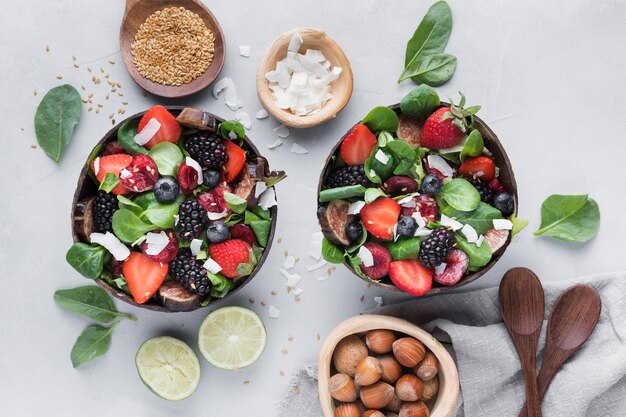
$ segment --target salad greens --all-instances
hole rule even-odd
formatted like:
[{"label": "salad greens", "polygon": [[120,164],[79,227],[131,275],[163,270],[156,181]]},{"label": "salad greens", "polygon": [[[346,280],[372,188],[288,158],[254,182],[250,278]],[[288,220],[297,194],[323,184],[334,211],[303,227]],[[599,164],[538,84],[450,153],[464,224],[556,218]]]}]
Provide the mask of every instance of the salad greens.
[{"label": "salad greens", "polygon": [[119,317],[129,319],[134,321],[138,320],[134,316],[118,312],[109,294],[101,287],[91,285],[63,290],[57,290],[54,294],[54,300],[57,305],[66,310],[86,316],[101,323],[108,323]]},{"label": "salad greens", "polygon": [[455,209],[444,201],[439,201],[439,208],[441,213],[449,217],[454,218],[461,223],[471,225],[479,235],[483,234],[493,227],[493,220],[496,219],[502,218],[502,213],[492,206],[481,201],[476,209],[472,211],[461,211]]},{"label": "salad greens", "polygon": [[541,209],[541,224],[539,229],[533,235],[543,235],[564,241],[579,242],[585,242],[591,239],[597,234],[600,224],[600,213],[598,203],[587,195],[550,195],[543,203]]},{"label": "salad greens", "polygon": [[138,132],[139,119],[132,119],[134,120],[129,120],[123,123],[118,130],[117,134],[117,138],[120,145],[123,149],[131,155],[142,154],[148,154],[148,150],[144,147],[136,143],[134,139]]},{"label": "salad greens", "polygon": [[107,173],[105,176],[98,189],[107,192],[111,192],[119,183],[119,177],[115,174],[111,173]]},{"label": "salad greens", "polygon": [[464,161],[468,157],[475,157],[481,155],[484,148],[484,141],[481,134],[477,129],[473,129],[466,138],[460,155],[460,161]]},{"label": "salad greens", "polygon": [[371,110],[362,121],[372,132],[389,131],[396,131],[398,127],[399,121],[398,115],[391,109],[385,106],[378,106]]},{"label": "salad greens", "polygon": [[110,254],[104,247],[97,245],[87,245],[89,244],[79,242],[71,246],[66,255],[66,261],[78,272],[86,278],[97,279],[102,272],[104,265],[110,258]]},{"label": "salad greens", "polygon": [[389,250],[392,256],[393,260],[398,261],[400,260],[415,259],[418,257],[420,249],[421,243],[421,239],[418,237],[414,237],[408,239],[387,243],[386,246]]},{"label": "salad greens", "polygon": [[157,144],[149,150],[147,154],[153,159],[157,166],[160,175],[176,177],[178,168],[185,159],[183,153],[177,145],[169,142],[162,142]]},{"label": "salad greens", "polygon": [[361,185],[354,185],[352,186],[347,186],[328,189],[321,191],[319,198],[319,202],[328,202],[333,200],[364,196],[367,189]]},{"label": "salad greens", "polygon": [[71,359],[73,367],[76,368],[96,358],[105,354],[109,349],[111,342],[111,332],[121,322],[117,321],[109,328],[97,325],[90,325],[83,331],[76,341],[71,351]]},{"label": "salad greens", "polygon": [[336,245],[330,242],[325,236],[322,241],[322,256],[327,262],[336,264],[344,262],[344,251]]},{"label": "salad greens", "polygon": [[420,121],[424,121],[435,110],[440,106],[440,100],[439,96],[433,88],[425,84],[423,84],[418,86],[401,99],[400,108],[403,114],[417,117]]},{"label": "salad greens", "polygon": [[438,196],[442,199],[454,209],[461,211],[467,212],[475,210],[480,205],[480,195],[474,186],[467,180],[460,178],[457,178],[445,181]]}]

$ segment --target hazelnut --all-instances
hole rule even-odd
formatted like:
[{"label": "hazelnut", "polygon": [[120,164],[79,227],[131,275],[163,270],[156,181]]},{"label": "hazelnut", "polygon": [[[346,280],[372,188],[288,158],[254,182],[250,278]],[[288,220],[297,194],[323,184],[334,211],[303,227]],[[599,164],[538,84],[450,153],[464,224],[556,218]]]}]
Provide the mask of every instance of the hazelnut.
[{"label": "hazelnut", "polygon": [[423,344],[417,340],[411,337],[405,337],[395,341],[392,346],[394,355],[400,364],[406,367],[411,368],[415,367],[425,356],[425,348]]},{"label": "hazelnut", "polygon": [[385,416],[381,411],[377,410],[366,410],[362,415],[362,417],[385,417]]},{"label": "hazelnut", "polygon": [[370,356],[360,360],[356,367],[355,376],[355,382],[360,386],[365,386],[370,385],[380,380],[383,374],[383,369],[378,359]]},{"label": "hazelnut", "polygon": [[339,401],[348,403],[356,400],[357,396],[357,392],[355,384],[353,380],[345,374],[339,373],[332,376],[329,381],[329,391],[331,396],[335,399]]},{"label": "hazelnut", "polygon": [[438,369],[438,361],[436,357],[432,352],[427,352],[423,359],[414,369],[415,374],[424,381],[428,381],[437,375]]},{"label": "hazelnut", "polygon": [[334,413],[334,417],[360,417],[361,413],[358,407],[355,403],[343,403],[336,407]]},{"label": "hazelnut", "polygon": [[395,385],[395,390],[397,395],[400,400],[408,402],[417,401],[421,399],[423,394],[423,384],[421,380],[417,377],[410,374],[406,374],[399,378]]},{"label": "hazelnut", "polygon": [[432,399],[437,396],[439,386],[438,382],[438,378],[436,376],[431,379],[427,381],[424,382],[424,386],[423,391],[422,398],[424,401],[428,401]]},{"label": "hazelnut", "polygon": [[394,384],[401,375],[402,375],[403,371],[402,367],[393,355],[385,355],[378,358],[383,370],[383,374],[381,379],[387,383]]},{"label": "hazelnut", "polygon": [[381,409],[387,406],[393,397],[394,393],[394,388],[385,382],[379,381],[378,383],[361,388],[360,397],[364,405],[369,409]]},{"label": "hazelnut", "polygon": [[368,349],[364,342],[357,335],[350,335],[340,341],[337,345],[333,354],[333,362],[336,369],[339,373],[343,373],[351,377],[354,377],[356,367],[360,360],[368,356]]},{"label": "hazelnut", "polygon": [[430,411],[423,401],[419,401],[417,402],[410,402],[404,403],[399,413],[399,417],[430,417]]},{"label": "hazelnut", "polygon": [[395,413],[399,412],[400,409],[403,403],[394,391],[394,394],[390,402],[387,404],[386,409],[387,410]]},{"label": "hazelnut", "polygon": [[392,345],[396,338],[393,332],[389,330],[380,329],[382,330],[375,330],[369,331],[366,335],[365,341],[367,346],[371,352],[378,354],[383,354],[388,353],[392,351]]}]

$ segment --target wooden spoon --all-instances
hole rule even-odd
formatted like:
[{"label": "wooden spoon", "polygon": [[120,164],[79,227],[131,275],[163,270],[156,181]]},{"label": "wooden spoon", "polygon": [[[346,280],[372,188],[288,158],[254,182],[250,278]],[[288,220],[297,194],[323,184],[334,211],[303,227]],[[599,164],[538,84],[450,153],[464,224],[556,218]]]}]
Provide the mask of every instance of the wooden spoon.
[{"label": "wooden spoon", "polygon": [[[543,398],[548,387],[555,374],[565,361],[584,344],[593,331],[599,319],[601,308],[601,300],[596,290],[589,285],[575,285],[561,294],[555,302],[548,319],[544,357],[537,381],[540,398]],[[528,417],[526,404],[520,413],[518,417]]]},{"label": "wooden spoon", "polygon": [[528,417],[541,417],[541,409],[537,384],[536,369],[536,349],[542,326],[545,306],[543,288],[537,276],[530,270],[525,268],[513,268],[507,272],[500,283],[499,296],[501,315],[516,348],[520,361],[524,379]]},{"label": "wooden spoon", "polygon": [[[225,52],[224,36],[218,21],[208,8],[199,0],[170,0],[166,2],[162,0],[126,0],[126,7],[120,30],[120,47],[123,60],[126,67],[131,76],[137,84],[149,92],[159,96],[173,98],[184,97],[197,92],[207,87],[216,79],[224,64]],[[131,48],[135,38],[136,33],[141,25],[151,14],[167,7],[183,7],[199,15],[206,25],[213,33],[215,38],[214,45],[214,55],[213,60],[206,71],[199,77],[188,83],[178,86],[169,86],[156,83],[142,76],[134,64]]]}]

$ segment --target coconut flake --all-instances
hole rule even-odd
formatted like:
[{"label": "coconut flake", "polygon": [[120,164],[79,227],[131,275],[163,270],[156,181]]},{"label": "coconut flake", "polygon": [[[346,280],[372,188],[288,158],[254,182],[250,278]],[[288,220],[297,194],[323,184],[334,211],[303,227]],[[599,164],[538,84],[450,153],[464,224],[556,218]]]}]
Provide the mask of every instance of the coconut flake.
[{"label": "coconut flake", "polygon": [[485,239],[483,235],[480,235],[475,243],[477,247],[481,247]]},{"label": "coconut flake", "polygon": [[465,236],[468,242],[471,243],[475,243],[478,239],[478,235],[476,230],[469,224],[465,224],[462,228],[461,231]]},{"label": "coconut flake", "polygon": [[249,57],[250,55],[250,46],[239,46],[239,52],[241,56],[245,57]]},{"label": "coconut flake", "polygon": [[293,256],[288,256],[285,260],[282,265],[285,270],[287,270],[291,269],[295,266],[296,260],[297,259]]},{"label": "coconut flake", "polygon": [[295,32],[292,36],[292,37],[289,43],[288,50],[288,51],[293,52],[298,52],[303,41],[302,37],[301,36],[298,32]]},{"label": "coconut flake", "polygon": [[237,134],[233,131],[230,131],[228,135],[230,140],[236,140],[238,138]]},{"label": "coconut flake", "polygon": [[313,233],[311,237],[311,243],[309,253],[310,256],[319,261],[322,257],[322,243],[324,235],[321,231]]},{"label": "coconut flake", "polygon": [[266,190],[260,195],[258,200],[258,204],[262,209],[267,210],[272,207],[277,205],[276,197],[275,192],[273,187]]},{"label": "coconut flake", "polygon": [[282,124],[277,127],[273,129],[277,136],[283,139],[289,137],[290,133],[288,128],[283,124]]},{"label": "coconut flake", "polygon": [[119,175],[120,179],[127,179],[132,177],[132,173],[128,170],[125,168],[124,168],[120,171]]},{"label": "coconut flake", "polygon": [[421,237],[428,236],[434,232],[430,229],[426,227],[420,227],[414,232],[414,236],[417,237]]},{"label": "coconut flake", "polygon": [[219,213],[209,212],[207,212],[207,216],[209,220],[213,221],[221,219],[227,216],[228,215],[228,211],[226,210],[223,211]]},{"label": "coconut flake", "polygon": [[292,292],[292,293],[294,296],[298,296],[302,294],[305,291],[301,288],[295,288]]},{"label": "coconut flake", "polygon": [[370,169],[370,177],[376,177],[377,175],[377,174],[374,169]]},{"label": "coconut flake", "polygon": [[315,270],[319,269],[327,265],[327,261],[326,261],[322,259],[316,263],[311,265],[309,265],[306,267],[307,271],[311,272]]},{"label": "coconut flake", "polygon": [[223,91],[229,86],[232,85],[232,81],[229,77],[225,77],[215,83],[212,92],[214,98],[217,99],[219,94]]},{"label": "coconut flake", "polygon": [[251,128],[251,120],[249,115],[245,112],[235,113],[235,119],[241,123],[244,127],[245,129],[250,130]]},{"label": "coconut flake", "polygon": [[442,262],[434,268],[435,274],[438,275],[442,274],[444,272],[447,265],[446,263]]},{"label": "coconut flake", "polygon": [[[400,205],[406,207],[416,207],[414,199],[415,196],[419,196],[420,194],[416,192],[417,193],[412,193],[404,197],[397,202]],[[412,206],[408,205],[404,205],[410,202],[414,202]]]},{"label": "coconut flake", "polygon": [[91,243],[95,243],[102,246],[109,251],[114,258],[118,261],[123,261],[128,258],[130,254],[130,250],[111,232],[103,233],[90,233],[90,239]]},{"label": "coconut flake", "polygon": [[177,226],[179,222],[180,218],[181,217],[177,214],[173,216],[174,218],[174,226]]},{"label": "coconut flake", "polygon": [[383,305],[383,298],[380,296],[376,296],[378,297],[374,297],[374,301],[375,301],[377,305],[376,308],[381,308]]},{"label": "coconut flake", "polygon": [[294,273],[293,274],[289,272],[285,269],[283,268],[279,268],[280,273],[287,279],[286,283],[287,287],[292,288],[296,287],[302,278],[300,274]]},{"label": "coconut flake", "polygon": [[282,141],[280,138],[278,139],[272,143],[267,145],[268,148],[270,149],[274,149],[282,145]]},{"label": "coconut flake", "polygon": [[375,159],[382,163],[384,166],[389,161],[389,157],[381,150],[380,149],[376,152],[375,157]]},{"label": "coconut flake", "polygon": [[365,206],[365,202],[363,201],[356,201],[352,203],[351,203],[348,209],[348,215],[354,215],[360,213],[361,209]]},{"label": "coconut flake", "polygon": [[214,274],[215,274],[219,273],[222,269],[221,267],[216,261],[209,257],[204,263],[203,266],[206,269],[210,272]]},{"label": "coconut flake", "polygon": [[280,316],[280,310],[275,307],[272,305],[269,306],[268,314],[269,318],[278,319]]},{"label": "coconut flake", "polygon": [[412,217],[416,220],[418,227],[424,227],[426,226],[426,222],[422,216],[420,212],[416,211],[410,216]]},{"label": "coconut flake", "polygon": [[451,228],[455,231],[463,228],[463,224],[454,219],[449,217],[442,213],[440,222],[443,226],[447,226]]},{"label": "coconut flake", "polygon": [[294,154],[307,154],[308,152],[308,150],[297,143],[294,142],[291,147],[290,152]]},{"label": "coconut flake", "polygon": [[510,220],[506,219],[493,219],[493,223],[494,229],[499,230],[512,230],[513,224]]},{"label": "coconut flake", "polygon": [[264,109],[261,109],[255,113],[255,118],[261,120],[259,119],[264,119],[268,117],[269,116],[268,112]]},{"label": "coconut flake", "polygon": [[329,277],[329,275],[325,275],[317,277],[318,282],[319,281],[323,281],[328,279]]},{"label": "coconut flake", "polygon": [[190,157],[186,157],[185,161],[186,165],[190,166],[192,168],[197,171],[198,175],[197,185],[201,185],[203,182],[203,172],[201,167],[198,162],[193,159]]},{"label": "coconut flake", "polygon": [[190,244],[190,249],[192,256],[196,257],[199,253],[200,252],[203,241],[199,239],[193,239]]},{"label": "coconut flake", "polygon": [[142,146],[149,142],[155,135],[159,130],[162,124],[155,118],[151,118],[141,131],[134,136],[134,140],[137,144]]},{"label": "coconut flake", "polygon": [[155,244],[166,245],[169,243],[169,239],[167,235],[164,231],[162,231],[158,233],[150,232],[146,234],[146,242],[149,244]]},{"label": "coconut flake", "polygon": [[217,99],[219,94],[224,91],[224,102],[230,109],[234,111],[244,106],[237,98],[236,88],[231,78],[225,77],[217,82],[214,86],[213,91],[213,96]]},{"label": "coconut flake", "polygon": [[100,168],[100,157],[96,157],[98,158],[95,158],[93,162],[94,162],[94,174],[97,176],[99,172]]},{"label": "coconut flake", "polygon": [[429,167],[438,171],[446,177],[453,177],[454,171],[448,164],[445,159],[438,155],[432,155],[432,154],[427,157]]},{"label": "coconut flake", "polygon": [[372,253],[365,246],[361,246],[358,252],[357,256],[362,260],[363,264],[363,266],[368,267],[370,267],[374,265],[374,261]]},{"label": "coconut flake", "polygon": [[447,154],[461,152],[464,146],[463,145],[459,145],[454,147],[438,150],[439,154]]}]

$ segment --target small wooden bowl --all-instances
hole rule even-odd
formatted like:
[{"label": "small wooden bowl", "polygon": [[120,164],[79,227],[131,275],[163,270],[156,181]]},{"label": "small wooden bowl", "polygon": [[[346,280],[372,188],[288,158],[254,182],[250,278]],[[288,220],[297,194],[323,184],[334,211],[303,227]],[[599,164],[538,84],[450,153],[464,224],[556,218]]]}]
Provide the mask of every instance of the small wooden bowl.
[{"label": "small wooden bowl", "polygon": [[[126,7],[120,30],[120,47],[123,60],[126,67],[133,80],[141,87],[151,93],[162,97],[175,98],[185,97],[195,93],[209,86],[218,76],[223,66],[225,58],[225,44],[223,32],[216,18],[202,2],[194,0],[170,0],[166,2],[159,0],[127,0]],[[188,83],[177,86],[172,86],[156,83],[142,76],[135,65],[131,49],[136,34],[139,28],[151,14],[167,7],[183,7],[199,15],[206,25],[213,33],[215,38],[214,45],[214,55],[213,60],[206,71],[199,77]]]},{"label": "small wooden bowl", "polygon": [[[270,115],[285,125],[294,128],[307,128],[319,125],[335,117],[345,106],[350,99],[353,88],[353,76],[349,60],[342,49],[333,39],[320,29],[308,28],[297,28],[280,35],[269,47],[259,65],[257,75],[257,94],[261,103]],[[276,105],[272,91],[269,87],[269,81],[265,78],[265,74],[275,69],[277,62],[287,57],[287,48],[292,37],[297,31],[303,40],[300,50],[313,49],[322,51],[331,64],[342,68],[342,72],[337,80],[333,82],[331,92],[334,96],[324,104],[318,113],[298,117],[289,110],[281,109]]]},{"label": "small wooden bowl", "polygon": [[[81,242],[74,220],[75,209],[79,201],[85,197],[97,194],[97,187],[88,174],[88,167],[86,163],[80,172],[75,192],[73,197],[71,214],[72,234],[73,243]],[[277,205],[269,209],[273,220],[272,221],[268,239],[268,243],[255,268],[251,274],[238,284],[238,286],[227,294],[224,298],[212,300],[207,306],[212,308],[225,303],[227,299],[237,293],[257,275],[269,254],[274,237],[276,227],[277,215]],[[111,286],[100,278],[94,281],[113,296],[129,304],[152,311],[169,312],[178,312],[170,310],[161,304],[155,303],[152,299],[144,304],[139,304],[135,302],[132,296],[121,290]],[[139,119],[147,112],[145,111],[131,116],[119,123],[104,135],[104,136],[96,145],[93,150],[117,139],[117,132],[120,126],[129,120]],[[244,139],[246,146],[257,156],[262,156],[247,135]],[[175,117],[185,108],[182,106],[165,106]],[[212,116],[219,122],[223,122],[223,119],[215,115]],[[192,311],[203,307],[198,305],[194,309],[184,311]]]},{"label": "small wooden bowl", "polygon": [[[514,203],[514,215],[518,213],[518,199],[517,186],[512,166],[510,161],[502,144],[494,132],[489,128],[485,122],[478,117],[475,117],[474,127],[482,134],[485,145],[485,147],[491,151],[497,167],[500,167],[499,180],[513,197]],[[511,237],[509,233],[509,237],[504,246],[494,253],[489,263],[480,270],[471,274],[464,276],[457,284],[449,286],[444,286],[433,282],[433,288],[421,297],[424,297],[439,294],[446,293],[470,283],[476,280],[489,271],[497,262],[501,257],[511,242]],[[322,187],[326,170],[333,156],[340,146],[344,139],[354,128],[361,121],[359,121],[347,131],[345,135],[338,141],[331,151],[326,161],[319,179],[318,188],[318,200]],[[389,281],[378,281],[362,277],[356,273],[349,263],[344,262],[344,265],[356,276],[373,285],[390,291],[403,292]],[[399,112],[400,108],[399,104],[388,106],[395,111]],[[449,107],[449,104],[442,102],[442,106]]]},{"label": "small wooden bowl", "polygon": [[361,315],[347,319],[335,328],[326,339],[320,353],[318,365],[318,388],[322,409],[326,417],[334,417],[335,402],[330,395],[328,385],[331,374],[334,369],[332,363],[332,356],[337,345],[343,338],[355,334],[360,336],[364,335],[367,331],[379,329],[387,329],[413,337],[423,343],[437,358],[439,362],[438,372],[439,384],[439,391],[429,417],[451,417],[456,410],[460,395],[459,378],[457,368],[452,358],[446,349],[429,333],[403,319],[379,315]]}]

